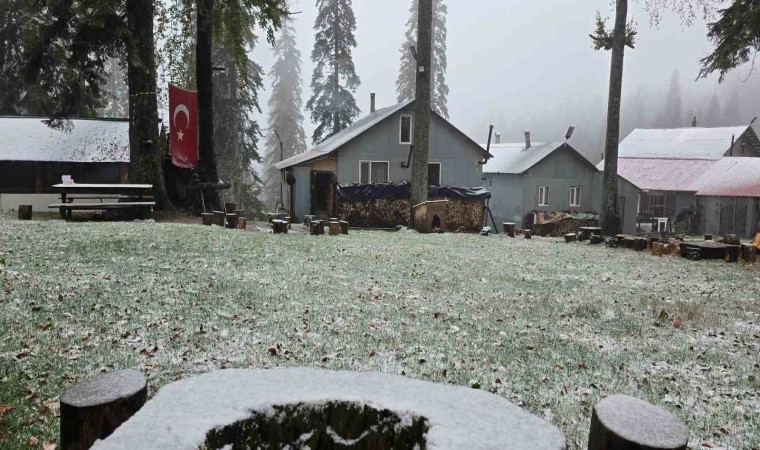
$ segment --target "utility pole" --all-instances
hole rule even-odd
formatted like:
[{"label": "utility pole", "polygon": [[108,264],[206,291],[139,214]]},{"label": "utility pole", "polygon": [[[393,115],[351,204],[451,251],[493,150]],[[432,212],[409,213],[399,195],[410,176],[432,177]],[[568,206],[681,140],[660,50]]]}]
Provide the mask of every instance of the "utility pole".
[{"label": "utility pole", "polygon": [[[278,130],[274,130],[274,132],[279,142],[280,152],[280,162],[282,162],[284,158],[283,146],[283,142],[280,136],[277,131]],[[281,171],[280,190],[280,206],[284,208],[283,191],[283,186],[282,173]]]},{"label": "utility pole", "polygon": [[418,30],[416,51],[412,49],[416,62],[416,81],[414,131],[412,155],[411,206],[409,227],[414,229],[414,205],[427,201],[428,197],[428,174],[429,136],[431,113],[431,97],[432,29],[433,10],[432,5],[432,0],[419,0],[418,9]]}]

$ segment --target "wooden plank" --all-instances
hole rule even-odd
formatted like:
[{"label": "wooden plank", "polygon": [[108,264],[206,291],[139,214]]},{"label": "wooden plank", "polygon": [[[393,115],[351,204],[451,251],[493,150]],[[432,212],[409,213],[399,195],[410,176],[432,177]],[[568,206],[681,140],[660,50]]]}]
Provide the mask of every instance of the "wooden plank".
[{"label": "wooden plank", "polygon": [[139,207],[154,207],[156,202],[123,202],[121,203],[95,203],[83,204],[70,203],[62,204],[52,204],[47,207],[52,208],[58,208],[68,210],[87,210],[110,209],[132,208]]},{"label": "wooden plank", "polygon": [[85,189],[99,188],[108,189],[117,189],[121,188],[128,189],[144,189],[142,190],[152,189],[153,185],[151,184],[83,184],[77,183],[65,184],[61,183],[59,184],[53,185],[53,188],[70,190]]}]

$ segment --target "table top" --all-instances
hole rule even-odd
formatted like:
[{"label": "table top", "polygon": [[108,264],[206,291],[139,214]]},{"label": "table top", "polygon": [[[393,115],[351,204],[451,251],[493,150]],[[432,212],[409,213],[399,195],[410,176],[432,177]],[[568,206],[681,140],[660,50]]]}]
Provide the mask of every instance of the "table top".
[{"label": "table top", "polygon": [[92,189],[117,190],[122,189],[130,189],[134,190],[139,189],[145,190],[153,188],[151,184],[87,184],[73,183],[67,184],[64,183],[53,185],[53,188],[65,190]]}]

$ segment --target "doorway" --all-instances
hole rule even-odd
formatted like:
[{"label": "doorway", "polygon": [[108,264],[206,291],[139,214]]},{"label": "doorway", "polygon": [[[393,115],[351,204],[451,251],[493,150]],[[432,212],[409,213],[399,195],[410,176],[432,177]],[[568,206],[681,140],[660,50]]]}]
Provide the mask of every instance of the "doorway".
[{"label": "doorway", "polygon": [[327,219],[332,213],[335,174],[332,172],[318,172],[312,172],[312,179],[311,214],[314,215],[319,219]]}]

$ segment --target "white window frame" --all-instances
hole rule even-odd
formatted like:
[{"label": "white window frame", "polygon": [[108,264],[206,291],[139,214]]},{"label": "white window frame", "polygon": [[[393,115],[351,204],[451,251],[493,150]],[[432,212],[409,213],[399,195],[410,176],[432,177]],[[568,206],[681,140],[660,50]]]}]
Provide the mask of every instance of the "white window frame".
[{"label": "white window frame", "polygon": [[[581,199],[582,187],[580,186],[571,186],[570,189],[570,207],[580,207],[581,205]],[[575,203],[574,200],[574,196],[575,198]]]},{"label": "white window frame", "polygon": [[369,172],[368,174],[369,178],[369,182],[366,184],[373,184],[372,175],[372,165],[376,163],[383,163],[387,165],[386,178],[388,183],[390,180],[390,162],[381,160],[359,160],[360,168],[360,178],[359,182],[361,183],[361,167],[363,163],[369,163]]},{"label": "white window frame", "polygon": [[538,206],[549,206],[549,187],[547,186],[541,186],[539,187],[538,196],[539,196],[538,201]]},{"label": "white window frame", "polygon": [[428,162],[428,169],[430,165],[438,165],[438,171],[439,185],[443,185],[442,174],[442,163],[440,162]]},{"label": "white window frame", "polygon": [[[401,114],[399,120],[399,145],[411,145],[413,142],[414,127],[413,122],[413,116],[409,114]],[[405,117],[409,117],[410,130],[409,134],[410,138],[409,142],[402,141],[402,124]]]}]

